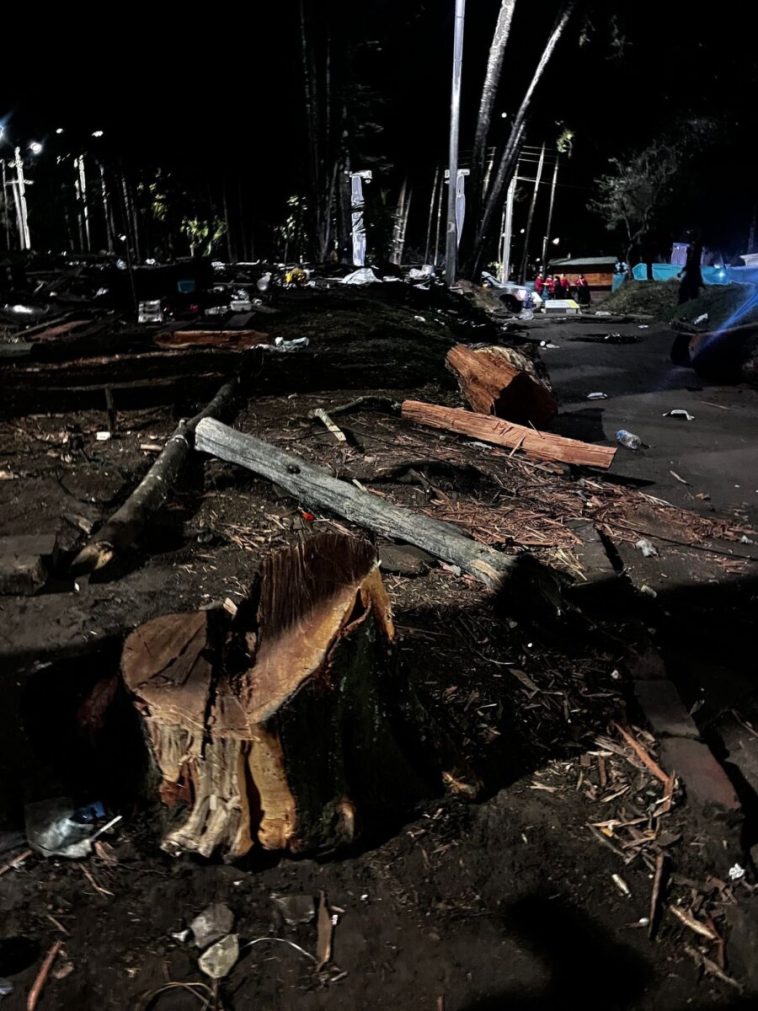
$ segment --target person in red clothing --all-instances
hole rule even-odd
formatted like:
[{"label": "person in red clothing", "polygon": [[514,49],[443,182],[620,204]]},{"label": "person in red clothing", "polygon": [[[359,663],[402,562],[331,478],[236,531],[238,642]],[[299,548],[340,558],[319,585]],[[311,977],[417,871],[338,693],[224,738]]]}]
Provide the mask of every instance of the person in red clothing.
[{"label": "person in red clothing", "polygon": [[550,300],[557,296],[555,294],[556,284],[556,279],[553,275],[549,275],[546,279],[544,285],[546,292],[546,298]]},{"label": "person in red clothing", "polygon": [[542,296],[545,282],[542,273],[538,273],[535,279],[534,284],[534,289],[537,294]]}]

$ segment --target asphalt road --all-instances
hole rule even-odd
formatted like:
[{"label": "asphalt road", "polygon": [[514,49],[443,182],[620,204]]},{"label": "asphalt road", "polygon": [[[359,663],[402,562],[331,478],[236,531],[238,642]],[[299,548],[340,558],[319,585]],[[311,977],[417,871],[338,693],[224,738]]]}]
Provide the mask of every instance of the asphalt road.
[{"label": "asphalt road", "polygon": [[[617,430],[623,428],[639,436],[647,447],[635,452],[620,446],[611,473],[640,481],[651,494],[698,511],[745,512],[752,523],[758,523],[758,390],[745,385],[723,386],[706,384],[690,369],[674,366],[669,358],[673,335],[669,328],[651,321],[648,325],[581,320],[561,322],[540,317],[527,325],[529,339],[550,341],[559,347],[540,349],[562,408],[553,428],[560,433],[589,441],[614,441]],[[635,336],[640,342],[630,345],[585,343],[571,339],[584,336],[601,337],[609,332]],[[663,416],[665,412],[681,407],[694,416],[693,422]],[[595,391],[606,393],[608,400],[589,401],[586,396]],[[699,494],[710,496],[707,500],[695,497]],[[671,471],[688,483],[682,484]]]}]

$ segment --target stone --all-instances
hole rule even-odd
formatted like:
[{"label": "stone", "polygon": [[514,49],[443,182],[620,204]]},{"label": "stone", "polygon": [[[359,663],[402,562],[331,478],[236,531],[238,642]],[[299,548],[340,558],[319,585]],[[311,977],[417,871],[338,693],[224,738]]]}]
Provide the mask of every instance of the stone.
[{"label": "stone", "polygon": [[420,548],[410,545],[396,545],[387,543],[380,545],[379,550],[381,569],[385,572],[408,576],[417,576],[423,574],[436,562],[432,555]]},{"label": "stone", "polygon": [[642,680],[634,682],[634,694],[649,724],[657,735],[697,738],[699,736],[697,727],[684,706],[675,685],[669,680]]},{"label": "stone", "polygon": [[56,556],[56,535],[18,535],[0,538],[0,595],[32,595],[43,586],[47,580],[49,565],[54,564]]},{"label": "stone", "polygon": [[205,908],[190,924],[196,945],[201,948],[214,942],[230,933],[234,925],[234,915],[229,907],[222,903],[214,903]]},{"label": "stone", "polygon": [[236,963],[239,957],[239,939],[237,934],[229,934],[207,949],[198,960],[198,966],[204,974],[215,980],[223,978],[229,973]]}]

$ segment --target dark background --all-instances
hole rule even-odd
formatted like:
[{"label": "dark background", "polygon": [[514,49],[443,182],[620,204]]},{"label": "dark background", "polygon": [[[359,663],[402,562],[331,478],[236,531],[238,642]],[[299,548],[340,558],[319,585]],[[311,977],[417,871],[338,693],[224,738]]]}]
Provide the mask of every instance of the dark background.
[{"label": "dark background", "polygon": [[[13,139],[46,141],[46,157],[65,151],[96,149],[136,170],[164,166],[184,181],[215,195],[225,183],[234,197],[229,215],[248,218],[262,244],[283,215],[286,197],[304,190],[306,133],[297,3],[166,8],[143,5],[57,8],[7,18],[0,71],[0,113]],[[561,236],[560,254],[618,253],[623,246],[587,208],[595,177],[604,171],[608,160],[663,137],[684,117],[709,117],[718,125],[718,143],[685,166],[677,185],[680,201],[670,231],[702,226],[707,240],[730,251],[745,251],[757,188],[751,161],[758,80],[755,37],[747,22],[746,3],[701,17],[682,4],[640,2],[634,5],[580,3],[536,95],[526,137],[529,145],[552,144],[564,126],[574,132],[573,152],[561,171],[553,234]],[[369,192],[370,199],[392,201],[406,172],[415,189],[408,235],[410,246],[423,241],[433,169],[446,160],[453,0],[373,0],[362,5],[325,0],[319,7],[330,24],[335,49],[354,50],[357,81],[376,98],[370,112],[384,130],[373,142],[385,165]],[[498,111],[515,112],[560,4],[519,2],[511,33]],[[499,0],[468,0],[461,149],[470,145],[486,58]],[[547,199],[534,224],[540,235]],[[89,137],[94,128],[106,131],[99,143]],[[523,193],[515,225],[526,211]]]}]

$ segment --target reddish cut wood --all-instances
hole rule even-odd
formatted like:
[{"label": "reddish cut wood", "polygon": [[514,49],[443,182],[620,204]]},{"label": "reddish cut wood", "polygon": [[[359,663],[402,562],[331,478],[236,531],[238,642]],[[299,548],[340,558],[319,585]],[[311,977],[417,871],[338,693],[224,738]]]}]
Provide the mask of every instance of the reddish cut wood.
[{"label": "reddish cut wood", "polygon": [[457,379],[463,396],[474,411],[481,414],[495,416],[519,423],[532,423],[538,426],[547,425],[557,412],[558,405],[551,391],[539,378],[528,360],[507,348],[491,347],[473,349],[457,344],[447,354],[446,363]]},{"label": "reddish cut wood", "polygon": [[486,416],[455,408],[450,408],[409,400],[402,403],[401,414],[405,420],[457,433],[471,438],[522,451],[528,455],[537,459],[563,462],[571,464],[607,468],[611,467],[616,451],[615,447],[599,446],[537,430],[500,419]]}]

